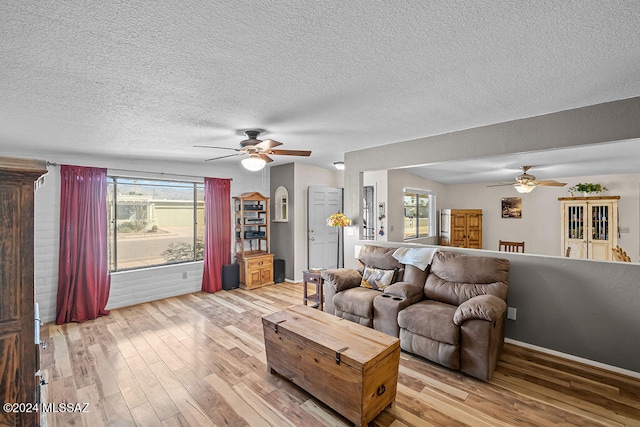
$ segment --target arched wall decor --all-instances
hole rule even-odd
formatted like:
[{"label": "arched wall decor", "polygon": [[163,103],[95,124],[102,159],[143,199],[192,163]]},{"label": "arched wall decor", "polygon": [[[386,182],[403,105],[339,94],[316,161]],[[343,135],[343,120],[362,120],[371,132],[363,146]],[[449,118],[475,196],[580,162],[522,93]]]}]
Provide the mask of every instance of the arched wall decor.
[{"label": "arched wall decor", "polygon": [[279,186],[275,192],[275,213],[273,221],[278,222],[288,222],[288,214],[289,216],[288,203],[289,198],[288,195],[288,190],[283,186]]}]

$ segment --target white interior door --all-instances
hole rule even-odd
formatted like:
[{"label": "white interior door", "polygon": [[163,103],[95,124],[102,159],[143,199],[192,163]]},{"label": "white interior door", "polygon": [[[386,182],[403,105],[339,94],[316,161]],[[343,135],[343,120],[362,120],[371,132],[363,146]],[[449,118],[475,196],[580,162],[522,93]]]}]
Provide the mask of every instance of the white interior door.
[{"label": "white interior door", "polygon": [[308,186],[307,226],[308,234],[307,240],[308,242],[308,268],[337,268],[339,263],[339,231],[339,227],[331,227],[326,225],[326,219],[331,215],[342,210],[342,189],[317,186]]}]

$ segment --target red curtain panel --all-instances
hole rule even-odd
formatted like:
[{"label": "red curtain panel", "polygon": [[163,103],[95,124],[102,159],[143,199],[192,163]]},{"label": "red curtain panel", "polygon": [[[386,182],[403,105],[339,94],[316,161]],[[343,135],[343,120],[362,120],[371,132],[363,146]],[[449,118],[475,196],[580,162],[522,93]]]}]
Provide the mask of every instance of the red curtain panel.
[{"label": "red curtain panel", "polygon": [[215,292],[222,289],[222,266],[230,263],[231,255],[231,237],[230,188],[231,180],[218,178],[204,178],[205,204],[204,271],[202,285],[202,291],[209,292]]},{"label": "red curtain panel", "polygon": [[56,324],[90,320],[110,313],[105,308],[108,300],[110,287],[110,277],[108,267],[107,216],[107,198],[106,169],[66,165],[61,165],[60,236],[59,271],[56,313]]}]

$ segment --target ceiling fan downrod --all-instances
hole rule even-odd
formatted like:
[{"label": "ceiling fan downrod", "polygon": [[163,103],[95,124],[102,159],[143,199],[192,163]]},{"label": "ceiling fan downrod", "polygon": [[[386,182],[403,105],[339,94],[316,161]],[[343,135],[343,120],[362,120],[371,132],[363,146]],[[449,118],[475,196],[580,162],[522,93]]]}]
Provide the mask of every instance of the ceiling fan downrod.
[{"label": "ceiling fan downrod", "polygon": [[247,130],[244,132],[248,139],[255,140],[257,140],[258,136],[260,135],[261,131],[257,130]]}]

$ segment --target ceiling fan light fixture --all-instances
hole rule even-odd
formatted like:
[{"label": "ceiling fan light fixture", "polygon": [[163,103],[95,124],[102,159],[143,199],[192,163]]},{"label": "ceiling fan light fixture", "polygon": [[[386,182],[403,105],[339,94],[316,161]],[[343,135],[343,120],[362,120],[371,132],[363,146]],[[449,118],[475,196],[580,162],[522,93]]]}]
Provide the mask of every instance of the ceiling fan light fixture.
[{"label": "ceiling fan light fixture", "polygon": [[334,162],[333,164],[336,169],[339,170],[343,170],[345,169],[345,165],[344,162]]},{"label": "ceiling fan light fixture", "polygon": [[243,159],[241,162],[246,169],[250,171],[258,171],[264,168],[266,161],[257,154],[252,154],[247,158]]},{"label": "ceiling fan light fixture", "polygon": [[535,187],[534,185],[520,184],[514,184],[514,187],[518,193],[527,194],[525,193],[530,193]]}]

